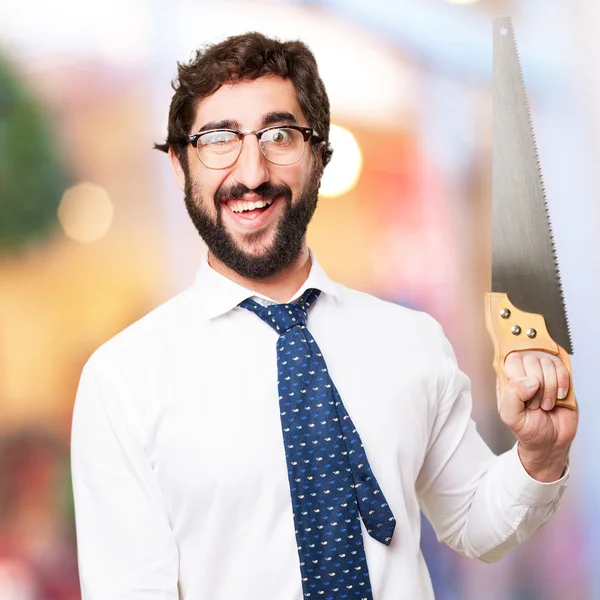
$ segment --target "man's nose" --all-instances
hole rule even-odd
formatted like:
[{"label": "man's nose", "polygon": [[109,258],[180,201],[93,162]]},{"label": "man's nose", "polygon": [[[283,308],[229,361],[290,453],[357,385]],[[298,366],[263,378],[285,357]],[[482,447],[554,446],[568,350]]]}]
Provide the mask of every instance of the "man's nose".
[{"label": "man's nose", "polygon": [[262,152],[259,145],[259,141],[256,136],[251,134],[244,137],[242,141],[242,147],[240,155],[234,166],[233,176],[236,182],[243,185],[252,190],[269,180],[268,162]]}]

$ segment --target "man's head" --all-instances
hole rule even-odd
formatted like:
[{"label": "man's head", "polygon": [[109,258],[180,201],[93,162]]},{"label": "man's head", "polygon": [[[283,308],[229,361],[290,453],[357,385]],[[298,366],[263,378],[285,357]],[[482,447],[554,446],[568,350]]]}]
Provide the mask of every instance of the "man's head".
[{"label": "man's head", "polygon": [[[330,120],[329,101],[313,55],[302,42],[280,42],[257,33],[252,33],[233,37],[199,51],[190,63],[179,66],[174,96],[171,103],[166,143],[155,147],[170,153],[178,183],[184,190],[188,212],[212,254],[224,264],[243,276],[255,279],[269,277],[289,265],[300,255],[305,243],[306,229],[316,207],[318,190],[323,169],[332,155],[328,141]],[[254,131],[260,133],[242,136],[222,130]]]}]

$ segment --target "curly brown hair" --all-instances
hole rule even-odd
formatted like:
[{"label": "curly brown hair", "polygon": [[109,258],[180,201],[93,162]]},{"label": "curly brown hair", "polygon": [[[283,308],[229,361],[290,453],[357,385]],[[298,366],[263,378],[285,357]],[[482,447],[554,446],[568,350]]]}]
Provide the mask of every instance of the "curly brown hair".
[{"label": "curly brown hair", "polygon": [[190,63],[178,63],[178,77],[171,83],[175,91],[170,106],[166,143],[153,145],[156,149],[166,152],[172,149],[187,174],[187,139],[194,121],[198,102],[216,92],[225,82],[254,80],[264,76],[273,75],[292,80],[300,106],[309,124],[318,136],[318,142],[311,144],[316,157],[321,159],[321,168],[325,167],[331,157],[332,151],[329,141],[330,119],[330,104],[324,84],[319,75],[316,60],[309,48],[301,41],[280,41],[257,32],[252,32],[230,37],[217,44],[208,45],[197,51]]}]

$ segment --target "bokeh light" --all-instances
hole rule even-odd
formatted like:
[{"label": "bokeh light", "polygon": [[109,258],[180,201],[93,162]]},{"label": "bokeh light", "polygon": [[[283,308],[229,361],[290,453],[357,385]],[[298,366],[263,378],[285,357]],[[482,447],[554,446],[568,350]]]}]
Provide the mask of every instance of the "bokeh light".
[{"label": "bokeh light", "polygon": [[325,170],[319,194],[326,197],[336,197],[342,195],[355,187],[360,176],[363,162],[361,150],[355,137],[348,129],[332,124],[330,131],[330,142],[334,150],[332,158]]},{"label": "bokeh light", "polygon": [[111,200],[105,189],[93,183],[83,182],[68,189],[64,194],[58,210],[59,220],[65,234],[72,240],[83,243],[91,243],[99,240],[104,237],[110,228],[112,222],[114,210]]}]

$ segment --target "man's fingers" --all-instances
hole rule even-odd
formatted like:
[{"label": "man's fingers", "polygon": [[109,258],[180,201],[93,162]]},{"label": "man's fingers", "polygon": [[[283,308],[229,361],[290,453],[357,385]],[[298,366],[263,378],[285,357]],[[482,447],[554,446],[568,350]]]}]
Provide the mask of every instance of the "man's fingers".
[{"label": "man's fingers", "polygon": [[[530,395],[517,385],[513,392],[515,402],[518,397],[521,402],[526,402],[528,408],[534,410],[540,408],[547,411],[553,409],[557,399],[561,400],[565,398],[569,390],[570,378],[566,367],[556,356],[540,351],[526,351],[522,352],[511,352],[506,358],[504,365],[504,371],[509,382],[519,382],[529,377],[536,381],[535,390]],[[515,403],[513,409],[518,408]]]},{"label": "man's fingers", "polygon": [[540,362],[543,373],[544,380],[544,385],[543,396],[541,404],[541,408],[546,411],[552,410],[555,404],[557,391],[558,387],[556,363],[548,358],[541,358]]},{"label": "man's fingers", "polygon": [[528,407],[533,410],[539,408],[545,396],[545,389],[544,391],[545,381],[544,372],[542,368],[541,361],[537,356],[531,355],[525,355],[523,358],[523,363],[525,371],[527,377],[531,377],[538,381],[537,391],[532,397],[531,401],[529,402]]},{"label": "man's fingers", "polygon": [[560,362],[555,362],[555,365],[557,377],[557,399],[562,400],[567,396],[570,386],[570,378],[569,373],[567,369],[563,363],[559,361]]},{"label": "man's fingers", "polygon": [[526,376],[525,368],[523,364],[523,357],[522,353],[518,352],[512,352],[506,357],[505,362],[504,368],[506,375],[509,380],[517,379],[521,379]]}]

